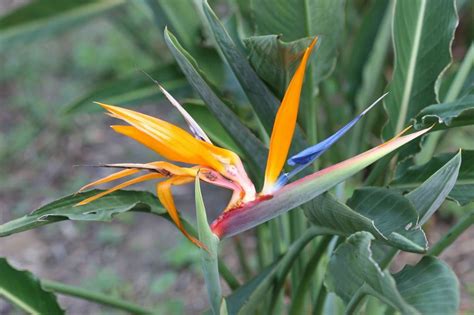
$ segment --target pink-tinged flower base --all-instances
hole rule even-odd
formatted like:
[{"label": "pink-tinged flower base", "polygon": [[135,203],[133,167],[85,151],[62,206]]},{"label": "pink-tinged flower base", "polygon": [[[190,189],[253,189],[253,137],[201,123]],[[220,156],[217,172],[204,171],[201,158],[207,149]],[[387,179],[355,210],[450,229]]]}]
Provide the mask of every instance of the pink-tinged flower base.
[{"label": "pink-tinged flower base", "polygon": [[[273,195],[261,195],[254,200],[237,207],[224,212],[211,224],[211,231],[220,239],[238,234],[240,229],[246,230],[253,227],[252,222],[258,222],[262,217],[266,217],[262,211],[255,211],[255,207],[265,201],[273,198]],[[235,231],[238,231],[230,235],[228,231]]]}]

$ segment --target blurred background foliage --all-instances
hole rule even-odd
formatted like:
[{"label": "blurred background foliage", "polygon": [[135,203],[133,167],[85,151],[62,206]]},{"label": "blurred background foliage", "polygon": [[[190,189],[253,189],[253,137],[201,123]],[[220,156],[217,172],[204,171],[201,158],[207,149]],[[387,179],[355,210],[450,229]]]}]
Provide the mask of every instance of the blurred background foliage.
[{"label": "blurred background foliage", "polygon": [[[93,179],[107,174],[107,170],[80,166],[106,162],[143,161],[154,160],[154,154],[115,134],[106,127],[111,122],[92,101],[96,100],[117,105],[139,105],[142,111],[183,125],[178,116],[162,98],[156,86],[140,70],[145,70],[186,103],[204,119],[206,115],[196,103],[200,103],[177,67],[163,39],[163,29],[167,25],[196,60],[212,84],[216,85],[237,113],[257,132],[260,127],[253,120],[253,113],[227,65],[220,59],[202,23],[200,10],[194,8],[193,0],[93,1],[44,1],[2,0],[0,7],[0,222],[17,217],[61,195],[69,194]],[[157,307],[163,314],[201,311],[207,306],[201,275],[188,267],[199,259],[197,251],[167,222],[124,213],[112,224],[67,222],[16,235],[2,241],[0,256],[6,256],[43,277],[81,285]],[[380,15],[380,20],[371,18],[372,23],[379,24],[388,2],[382,0],[364,1],[346,1],[345,25],[334,25],[343,46],[336,63],[317,66],[315,82],[322,80],[318,98],[329,103],[321,107],[320,119],[333,121],[334,130],[352,116],[353,104],[357,104],[362,83],[362,70],[377,30],[365,17]],[[249,6],[253,0],[215,0],[210,3],[242,50],[247,49],[250,61],[261,76],[276,79],[265,83],[280,97],[286,84],[284,72],[271,75],[273,68],[261,62],[255,39],[239,40],[254,34],[256,16],[250,16]],[[471,227],[467,237],[447,252],[448,260],[463,280],[464,308],[470,308],[474,294],[474,275],[469,272],[474,234]],[[458,0],[460,20],[453,47],[454,63],[447,73],[444,88],[458,67],[473,38],[473,2]],[[453,151],[460,147],[473,150],[474,127],[451,129],[444,135],[435,152]],[[465,209],[446,201],[431,229],[434,239]],[[62,297],[62,303],[74,314],[106,311],[98,305]],[[393,55],[388,51],[385,66],[375,89],[381,92],[391,77]],[[287,42],[311,35],[281,24],[283,39]],[[178,207],[185,210],[194,203],[186,188],[176,190]],[[322,164],[342,157],[341,142],[322,159]],[[214,188],[210,203],[221,204],[224,199],[221,191]],[[253,251],[255,244],[249,233],[243,235],[246,251]],[[287,49],[301,50],[308,42],[302,39]],[[257,14],[268,14],[264,5],[271,5],[271,1],[262,1],[262,9]],[[0,301],[0,313],[13,311]],[[266,39],[270,45],[286,45],[273,39]],[[229,254],[225,258],[230,266],[237,264]],[[335,65],[334,73],[327,79],[324,75]],[[333,130],[317,130],[322,136],[330,134]],[[274,29],[272,25],[259,25],[261,32],[267,27]],[[379,141],[375,139],[365,139],[366,144]],[[294,65],[291,61],[286,66],[290,72]],[[374,125],[381,130],[383,120]],[[268,61],[278,62],[279,55]]]}]

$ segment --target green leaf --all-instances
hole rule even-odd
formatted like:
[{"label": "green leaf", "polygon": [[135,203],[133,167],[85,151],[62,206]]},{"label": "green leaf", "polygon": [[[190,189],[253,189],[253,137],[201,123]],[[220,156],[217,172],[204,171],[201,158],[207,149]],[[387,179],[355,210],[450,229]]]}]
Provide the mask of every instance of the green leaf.
[{"label": "green leaf", "polygon": [[[438,170],[450,162],[450,165],[444,170],[446,171],[450,170],[451,175],[456,163],[456,154],[452,153],[446,153],[434,157],[428,163],[418,166],[413,166],[409,168],[392,181],[389,185],[395,188],[406,191],[410,191],[414,189],[429,178]],[[459,174],[456,183],[449,193],[448,198],[456,201],[461,205],[465,205],[474,200],[474,170],[473,166],[474,156],[474,151],[464,150],[461,153],[462,162],[459,170]]]},{"label": "green leaf", "polygon": [[65,220],[98,221],[111,221],[115,215],[129,211],[150,212],[167,218],[166,210],[161,205],[158,199],[152,194],[148,192],[132,191],[126,191],[122,190],[112,193],[86,205],[80,206],[74,206],[79,202],[100,192],[100,190],[93,190],[82,193],[79,193],[67,196],[52,202],[32,212],[32,213],[0,225],[0,237],[6,236],[55,222]]},{"label": "green leaf", "polygon": [[371,242],[374,238],[369,232],[358,232],[345,239],[347,240],[336,249],[330,259],[325,279],[325,284],[329,291],[335,292],[343,301],[347,303],[357,294],[363,293],[375,296],[386,303],[398,309],[404,314],[408,314],[413,315],[418,313],[414,308],[406,303],[397,289],[395,281],[388,271],[382,271],[378,265],[372,257]]},{"label": "green leaf", "polygon": [[213,231],[221,238],[232,236],[254,227],[301,205],[315,198],[374,162],[428,131],[428,129],[423,131],[393,139],[377,147],[344,161],[326,168],[307,176],[286,185],[269,196],[263,196],[255,201],[243,205],[242,207],[226,212],[213,222],[212,227]]},{"label": "green leaf", "polygon": [[312,39],[311,37],[305,38],[290,42],[283,42],[280,35],[266,35],[264,36],[255,36],[244,39],[244,43],[249,51],[248,58],[252,66],[261,78],[263,78],[272,88],[275,93],[282,99],[289,82],[296,68],[299,64],[301,58]]},{"label": "green leaf", "polygon": [[[222,24],[209,6],[206,0],[202,0],[203,9],[208,21],[216,42],[220,49],[224,57],[232,69],[234,74],[242,87],[244,92],[247,96],[261,122],[268,134],[272,131],[274,120],[280,103],[260,79],[250,65],[247,59],[240,53]],[[305,147],[302,138],[301,131],[297,131],[295,137],[295,142],[299,150]]]},{"label": "green leaf", "polygon": [[398,290],[407,303],[416,308],[421,314],[444,315],[453,315],[458,314],[460,300],[459,285],[456,275],[447,264],[433,257],[425,256],[420,262],[413,266],[406,265],[400,272],[393,275],[396,282]]},{"label": "green leaf", "polygon": [[[385,60],[388,43],[390,39],[391,1],[373,1],[364,16],[358,29],[352,45],[352,49],[346,49],[342,51],[343,55],[347,56],[348,64],[344,71],[344,75],[347,80],[347,93],[349,102],[353,102],[356,95],[364,81],[370,80],[380,83],[380,71],[370,73],[370,77],[365,76],[367,66],[370,64],[377,64]],[[366,107],[371,100],[367,100],[360,105]],[[371,94],[369,98],[374,96]]]},{"label": "green leaf", "polygon": [[311,1],[303,0],[252,0],[251,3],[254,15],[254,22],[256,26],[256,31],[258,35],[282,34],[282,39],[289,42],[316,35],[320,35],[320,42],[315,52],[312,56],[311,62],[314,66],[314,71],[312,71],[312,76],[315,87],[332,72],[336,60],[337,50],[342,41],[344,30],[344,0],[315,0]]},{"label": "green leaf", "polygon": [[410,201],[398,193],[384,188],[369,187],[356,190],[348,202],[348,206],[339,202],[329,194],[321,195],[305,206],[305,214],[312,223],[331,234],[347,236],[359,231],[366,231],[371,233],[378,241],[405,251],[424,253],[427,249],[427,241],[423,232],[417,224],[418,220],[418,215]]},{"label": "green leaf", "polygon": [[214,314],[217,315],[221,314],[220,310],[222,305],[224,310],[226,309],[225,300],[223,300],[218,267],[218,252],[219,240],[216,235],[214,235],[209,227],[206,211],[201,191],[200,185],[199,176],[196,176],[195,183],[195,200],[197,224],[199,239],[205,248],[201,248],[201,259],[206,286],[210,303]]},{"label": "green leaf", "polygon": [[33,274],[28,271],[21,271],[14,268],[9,264],[5,258],[0,258],[0,295],[30,314],[49,314],[53,315],[58,314],[64,314],[64,312],[59,305],[54,294],[43,289],[40,282]]},{"label": "green leaf", "polygon": [[389,94],[385,100],[385,106],[388,114],[389,120],[384,130],[384,136],[387,138],[398,133],[409,123],[410,119],[427,106],[436,102],[435,84],[438,77],[451,61],[451,53],[450,49],[458,19],[453,0],[442,0],[433,2],[426,0],[414,0],[412,1],[396,1],[395,5],[393,25],[393,39],[395,55],[395,69],[389,89]]},{"label": "green leaf", "polygon": [[[74,113],[78,112],[100,110],[100,107],[92,102],[99,101],[107,104],[120,105],[135,105],[148,100],[159,100],[164,98],[156,84],[140,71],[135,71],[124,76],[108,82],[89,92],[73,103],[68,105],[64,110],[68,113]],[[155,78],[171,93],[178,93],[187,89],[188,85],[176,65],[162,65],[147,71],[151,76]]]},{"label": "green leaf", "polygon": [[182,105],[186,110],[196,121],[203,129],[210,138],[214,142],[221,147],[226,148],[236,153],[242,157],[243,155],[239,147],[233,139],[231,135],[226,131],[224,127],[214,116],[203,102],[198,100],[188,100]]},{"label": "green leaf", "polygon": [[[465,92],[466,88],[472,90],[474,83],[474,43],[471,44],[464,58],[456,72],[454,77],[450,84],[445,96],[442,100],[445,102],[450,102],[455,100],[461,95],[470,94]],[[442,80],[446,75],[445,71],[442,76],[438,81]]]},{"label": "green leaf", "polygon": [[91,0],[81,1],[47,0],[41,1],[34,1],[26,5],[22,6],[10,13],[0,18],[0,48],[10,48],[15,44],[29,43],[34,40],[66,30],[82,23],[113,9],[125,4],[125,0],[107,0],[95,1]]},{"label": "green leaf", "polygon": [[418,252],[423,252],[427,250],[427,240],[424,232],[418,224],[418,214],[410,200],[404,197],[398,192],[385,188],[367,187],[356,190],[351,198],[347,202],[354,210],[374,220],[375,225],[383,234],[387,236],[388,242],[391,245],[406,251],[411,247],[413,248],[418,247]]},{"label": "green leaf", "polygon": [[278,262],[276,262],[265,268],[256,276],[241,286],[229,295],[226,299],[228,307],[228,311],[230,315],[234,315],[239,314],[240,309],[246,309],[251,311],[258,307],[258,302],[271,287],[271,283],[275,276]]},{"label": "green leaf", "polygon": [[253,133],[248,128],[243,125],[239,119],[222,101],[217,95],[206,80],[206,75],[201,71],[193,58],[179,43],[174,35],[165,29],[165,40],[168,47],[171,51],[181,69],[187,78],[189,83],[201,97],[207,105],[209,109],[220,122],[241,146],[242,149],[246,152],[248,157],[252,160],[256,168],[262,170],[265,164],[265,158],[267,154],[266,150],[263,145]]},{"label": "green leaf", "polygon": [[419,221],[417,224],[420,226],[427,222],[428,220],[441,205],[455,185],[461,164],[461,151],[432,175],[418,187],[405,196],[411,201],[419,215]]},{"label": "green leaf", "polygon": [[474,124],[474,94],[470,94],[455,100],[455,101],[431,105],[423,109],[415,118],[415,128],[420,129],[438,123],[435,129],[442,129]]},{"label": "green leaf", "polygon": [[359,232],[352,235],[342,244],[336,250],[331,257],[326,275],[325,283],[329,290],[335,292],[347,303],[359,294],[368,294],[374,296],[397,309],[403,314],[411,315],[416,314],[437,314],[441,315],[457,314],[459,306],[459,290],[457,278],[453,271],[444,263],[433,257],[426,256],[417,264],[413,266],[407,266],[400,272],[392,275],[387,271],[383,271],[372,257],[371,243],[373,236],[367,232]]},{"label": "green leaf", "polygon": [[[379,27],[378,32],[374,40],[373,48],[368,56],[365,56],[366,62],[363,67],[360,82],[355,82],[351,85],[358,88],[355,95],[356,112],[362,112],[377,96],[382,94],[383,87],[385,83],[383,72],[391,37],[392,5],[390,8],[386,8],[384,17]],[[352,153],[365,148],[369,143],[369,138],[362,135],[367,134],[374,123],[376,117],[370,115],[367,120],[359,122],[353,129],[349,152]],[[380,3],[380,0],[375,3]]]},{"label": "green leaf", "polygon": [[208,76],[208,79],[215,84],[220,85],[224,80],[224,64],[220,59],[216,50],[209,46],[207,35],[203,27],[202,19],[200,9],[196,3],[192,0],[182,1],[156,0],[146,0],[146,3],[152,11],[157,28],[161,33],[166,27],[174,34],[183,46],[193,57]]}]

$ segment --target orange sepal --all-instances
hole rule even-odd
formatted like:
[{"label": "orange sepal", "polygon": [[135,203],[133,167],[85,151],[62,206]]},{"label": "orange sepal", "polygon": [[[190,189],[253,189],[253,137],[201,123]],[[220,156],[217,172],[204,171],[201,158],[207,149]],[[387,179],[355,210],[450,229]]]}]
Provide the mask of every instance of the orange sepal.
[{"label": "orange sepal", "polygon": [[134,127],[127,126],[113,126],[114,130],[131,138],[143,144],[168,159],[186,163],[204,165],[211,167],[217,170],[222,170],[222,164],[202,145],[202,141],[196,139],[190,134],[181,128],[160,119],[131,110],[101,103],[97,103],[111,113],[111,116],[125,121]]},{"label": "orange sepal", "polygon": [[266,168],[264,186],[262,192],[267,193],[271,192],[271,188],[278,178],[284,166],[290,147],[296,124],[301,92],[306,68],[308,60],[313,48],[317,41],[317,37],[315,37],[312,42],[306,50],[299,65],[288,86],[276,116],[271,136]]},{"label": "orange sepal", "polygon": [[167,211],[173,221],[177,227],[190,241],[202,249],[206,247],[197,239],[188,233],[185,229],[182,223],[175,205],[174,200],[172,194],[171,187],[173,186],[186,184],[194,181],[194,177],[184,176],[176,176],[164,181],[157,184],[157,195],[160,201]]},{"label": "orange sepal", "polygon": [[112,188],[97,194],[82,201],[75,205],[79,206],[87,204],[102,197],[111,193],[118,190],[134,184],[149,180],[163,178],[163,175],[156,173],[151,173],[153,174],[148,174],[137,177],[125,182],[118,185]]},{"label": "orange sepal", "polygon": [[116,180],[136,173],[140,171],[136,169],[127,169],[112,174],[81,187],[78,192],[81,192],[89,188]]}]

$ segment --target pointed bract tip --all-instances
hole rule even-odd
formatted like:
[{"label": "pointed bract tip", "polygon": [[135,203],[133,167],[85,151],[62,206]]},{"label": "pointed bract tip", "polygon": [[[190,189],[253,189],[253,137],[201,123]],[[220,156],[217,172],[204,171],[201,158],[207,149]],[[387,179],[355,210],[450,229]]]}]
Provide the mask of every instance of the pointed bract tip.
[{"label": "pointed bract tip", "polygon": [[368,112],[374,107],[378,104],[379,104],[382,99],[390,93],[388,92],[387,92],[381,96],[368,107],[359,115],[364,115]]}]

